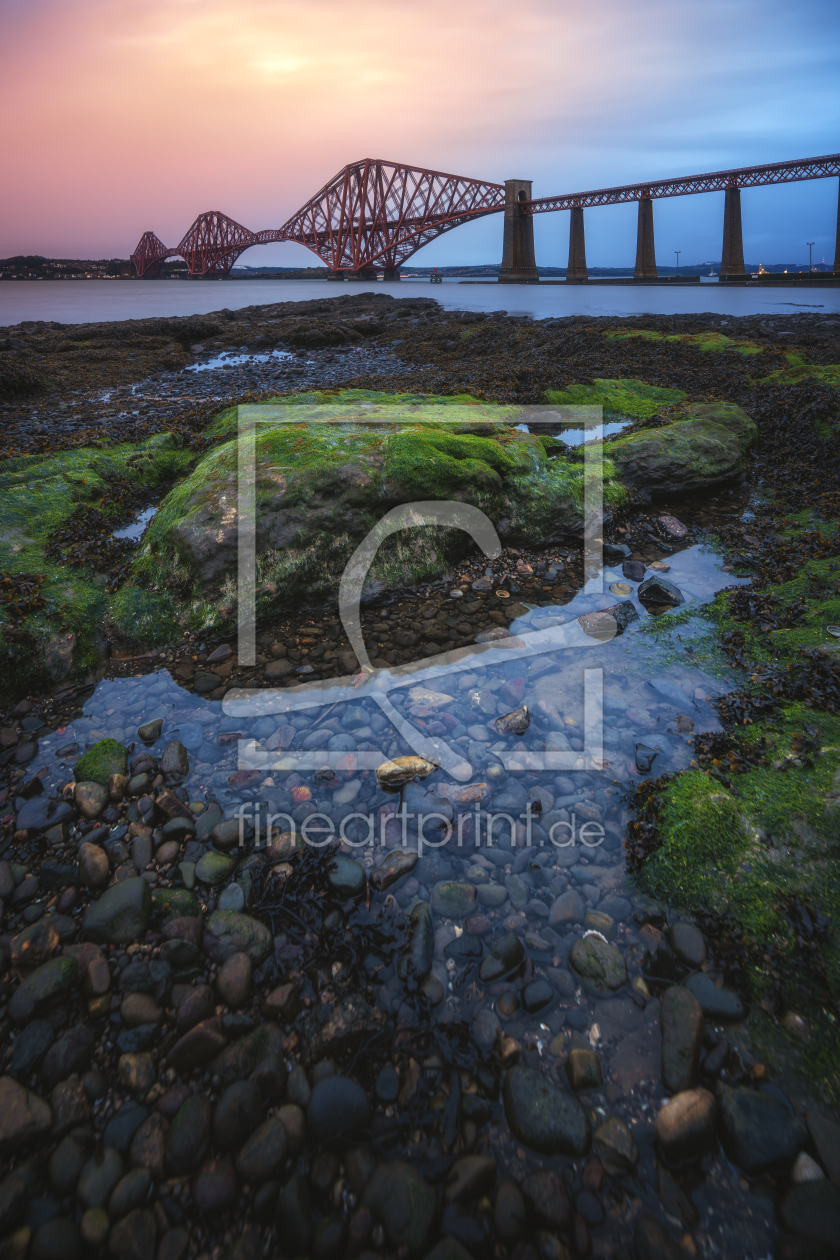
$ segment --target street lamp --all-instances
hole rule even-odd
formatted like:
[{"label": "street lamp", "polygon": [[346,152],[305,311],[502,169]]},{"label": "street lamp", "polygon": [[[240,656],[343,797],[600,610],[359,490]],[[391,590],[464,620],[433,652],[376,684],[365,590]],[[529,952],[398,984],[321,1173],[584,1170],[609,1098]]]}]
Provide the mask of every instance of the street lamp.
[{"label": "street lamp", "polygon": [[814,242],[807,242],[809,249],[809,274],[812,269],[812,265],[811,261],[812,255],[811,253]]}]

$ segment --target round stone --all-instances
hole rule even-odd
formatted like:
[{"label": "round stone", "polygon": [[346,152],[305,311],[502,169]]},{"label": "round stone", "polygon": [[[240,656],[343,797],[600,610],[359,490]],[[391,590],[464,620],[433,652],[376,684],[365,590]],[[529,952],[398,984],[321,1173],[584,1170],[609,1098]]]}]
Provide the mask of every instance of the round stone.
[{"label": "round stone", "polygon": [[84,934],[87,939],[107,942],[111,944],[127,944],[138,940],[146,932],[151,912],[151,893],[149,884],[143,879],[128,879],[105,889],[98,899],[86,909],[83,922]]},{"label": "round stone", "polygon": [[223,1092],[216,1105],[213,1120],[213,1131],[216,1142],[224,1150],[238,1150],[263,1119],[263,1106],[261,1093],[257,1085],[250,1081],[238,1081],[231,1085]]},{"label": "round stone", "polygon": [[243,1182],[251,1185],[260,1184],[277,1175],[286,1157],[288,1140],[285,1128],[279,1117],[275,1116],[265,1121],[251,1134],[242,1147],[236,1160],[236,1169]]},{"label": "round stone", "polygon": [[127,768],[127,753],[125,747],[116,740],[107,738],[95,743],[74,765],[74,778],[77,783],[95,783],[107,790],[112,775],[116,774],[125,775]]},{"label": "round stone", "polygon": [[670,942],[674,952],[683,964],[693,970],[701,967],[706,958],[706,946],[702,932],[693,924],[685,922],[676,922],[671,927],[668,934]]},{"label": "round stone", "polygon": [[499,1016],[504,1019],[511,1019],[518,1011],[520,1006],[519,997],[515,991],[509,989],[499,995],[496,1001],[496,1010]]},{"label": "round stone", "polygon": [[204,1096],[195,1094],[185,1100],[174,1117],[166,1141],[166,1166],[174,1176],[178,1176],[193,1172],[203,1159],[210,1141],[211,1127],[211,1104]]},{"label": "round stone", "polygon": [[587,936],[575,941],[569,956],[570,966],[588,990],[602,996],[620,989],[629,980],[625,961],[618,948],[596,936]]},{"label": "round stone", "polygon": [[80,1225],[80,1232],[83,1240],[89,1247],[98,1249],[105,1244],[110,1227],[110,1219],[106,1210],[102,1208],[90,1208],[83,1214]]},{"label": "round stone", "polygon": [[212,1159],[204,1164],[195,1177],[192,1184],[193,1199],[197,1208],[202,1214],[210,1216],[220,1215],[227,1211],[236,1199],[238,1191],[236,1173],[232,1164],[228,1159]]},{"label": "round stone", "polygon": [[399,1093],[399,1075],[391,1065],[385,1065],[378,1074],[375,1087],[377,1098],[381,1103],[387,1105],[396,1101]]},{"label": "round stone", "polygon": [[576,1099],[560,1091],[536,1070],[517,1066],[509,1071],[505,1080],[504,1095],[505,1115],[513,1133],[522,1143],[531,1149],[547,1155],[562,1154],[577,1158],[587,1153],[591,1140],[591,1129],[587,1114]]},{"label": "round stone", "polygon": [[717,1108],[714,1095],[702,1088],[679,1092],[661,1108],[655,1122],[658,1141],[665,1157],[672,1164],[678,1164],[691,1159],[696,1159],[716,1149],[715,1122]]},{"label": "round stone", "polygon": [[250,992],[253,966],[247,953],[234,953],[226,960],[219,971],[215,981],[217,993],[222,1002],[233,1010],[238,1010],[245,1006]]},{"label": "round stone", "polygon": [[365,868],[358,862],[341,854],[337,854],[329,865],[327,879],[330,886],[341,898],[357,898],[363,896],[366,886],[366,875]]},{"label": "round stone", "polygon": [[319,1142],[329,1138],[348,1137],[367,1126],[370,1114],[370,1105],[364,1089],[353,1080],[340,1076],[332,1076],[318,1082],[313,1088],[307,1110],[307,1127],[314,1141]]},{"label": "round stone", "polygon": [[445,881],[436,884],[431,888],[430,902],[433,912],[449,918],[464,919],[476,909],[478,894],[476,886],[471,883],[452,881]]},{"label": "round stone", "polygon": [[81,1241],[77,1226],[70,1220],[64,1217],[58,1216],[42,1225],[34,1235],[30,1252],[31,1260],[77,1260],[82,1251]]},{"label": "round stone", "polygon": [[535,1014],[547,1006],[554,1000],[555,994],[554,990],[547,980],[538,978],[525,987],[522,994],[522,1003],[525,1010],[530,1014]]},{"label": "round stone", "polygon": [[219,853],[211,849],[205,852],[196,864],[195,871],[195,876],[198,881],[212,887],[216,887],[226,882],[231,876],[237,865],[237,859],[225,854]]},{"label": "round stone", "polygon": [[684,987],[697,999],[704,1016],[711,1021],[718,1024],[739,1022],[746,1018],[747,1009],[736,992],[726,987],[718,988],[705,973],[699,972],[685,979]]},{"label": "round stone", "polygon": [[109,794],[107,785],[103,786],[95,782],[77,782],[74,791],[74,800],[77,807],[83,816],[88,819],[93,819],[99,816],[107,806]]},{"label": "round stone", "polygon": [[228,885],[221,893],[218,900],[218,909],[224,911],[232,911],[238,913],[244,911],[245,907],[245,894],[243,889],[239,884],[234,882]]},{"label": "round stone", "polygon": [[107,1146],[102,1152],[87,1162],[82,1169],[77,1188],[77,1196],[85,1208],[102,1208],[107,1203],[114,1188],[123,1174],[123,1160],[117,1151]]}]

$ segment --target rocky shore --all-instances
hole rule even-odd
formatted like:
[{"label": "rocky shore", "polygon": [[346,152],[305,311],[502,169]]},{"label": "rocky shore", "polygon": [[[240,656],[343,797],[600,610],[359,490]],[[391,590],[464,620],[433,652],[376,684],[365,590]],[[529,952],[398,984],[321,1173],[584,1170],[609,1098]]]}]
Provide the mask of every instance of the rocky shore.
[{"label": "rocky shore", "polygon": [[[367,295],[200,317],[81,327],[18,326],[0,344],[5,456],[0,472],[6,708],[0,726],[3,820],[0,923],[0,1257],[60,1260],[96,1255],[148,1260],[255,1260],[262,1256],[417,1260],[837,1256],[840,1231],[837,880],[840,768],[837,323],[817,316],[541,321],[447,313],[431,301]],[[441,437],[424,421],[411,477],[394,490],[394,447],[358,453],[382,461],[384,485],[359,508],[360,518],[436,486],[428,467],[443,455],[457,466],[457,492],[482,463],[480,494],[492,517],[527,494],[515,453],[530,450],[537,483],[574,476],[580,460],[556,435],[489,429],[490,406],[601,404],[621,430],[604,443],[617,489],[605,523],[605,593],[587,594],[574,498],[551,500],[549,518],[505,537],[497,559],[428,540],[414,570],[370,592],[361,614],[365,645],[391,708],[378,703],[328,595],[289,572],[261,575],[256,663],[241,663],[222,581],[190,622],[195,593],[166,550],[227,455],[229,406],[278,398],[283,407],[442,407],[468,396],[479,431]],[[575,634],[604,676],[602,756],[588,758],[579,665],[550,635]],[[469,772],[456,778],[416,754],[417,734],[455,749]],[[296,706],[294,686],[314,681],[346,687],[329,705]],[[140,541],[113,535],[151,505],[159,510]],[[326,501],[326,460],[319,452],[305,494]],[[271,448],[272,468],[295,467],[288,453]],[[327,842],[304,842],[314,815]]]}]

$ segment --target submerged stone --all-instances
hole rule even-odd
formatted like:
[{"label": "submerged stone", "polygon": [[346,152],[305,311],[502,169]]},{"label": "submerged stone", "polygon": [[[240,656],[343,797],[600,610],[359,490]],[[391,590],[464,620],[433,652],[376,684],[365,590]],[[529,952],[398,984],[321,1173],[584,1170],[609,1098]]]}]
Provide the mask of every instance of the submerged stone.
[{"label": "submerged stone", "polygon": [[575,942],[570,952],[569,961],[572,969],[587,989],[602,996],[617,990],[627,983],[628,977],[626,963],[619,949],[596,936],[587,936]]},{"label": "submerged stone", "polygon": [[591,1142],[591,1129],[588,1117],[580,1103],[574,1097],[562,1092],[535,1069],[514,1067],[507,1074],[504,1090],[505,1115],[514,1134],[523,1144],[540,1153],[548,1155],[566,1155],[577,1158],[587,1153]]}]

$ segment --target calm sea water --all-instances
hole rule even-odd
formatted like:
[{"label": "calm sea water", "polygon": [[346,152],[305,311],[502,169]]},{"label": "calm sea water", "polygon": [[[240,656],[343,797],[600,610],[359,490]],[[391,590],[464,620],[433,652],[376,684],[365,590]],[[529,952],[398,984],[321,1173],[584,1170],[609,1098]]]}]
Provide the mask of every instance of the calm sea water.
[{"label": "calm sea water", "polygon": [[663,286],[622,286],[506,285],[449,281],[433,286],[427,282],[404,280],[398,284],[284,280],[234,279],[225,281],[5,281],[0,284],[0,327],[28,320],[53,320],[65,324],[206,313],[223,308],[236,309],[251,305],[329,297],[372,290],[407,296],[433,297],[446,309],[498,311],[541,318],[575,315],[610,316],[705,313],[738,316],[749,315],[780,316],[803,312],[840,313],[840,288],[732,288],[715,282],[671,288]]}]

